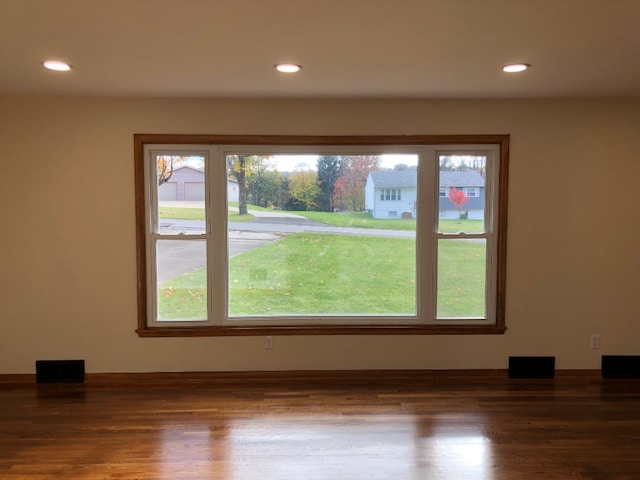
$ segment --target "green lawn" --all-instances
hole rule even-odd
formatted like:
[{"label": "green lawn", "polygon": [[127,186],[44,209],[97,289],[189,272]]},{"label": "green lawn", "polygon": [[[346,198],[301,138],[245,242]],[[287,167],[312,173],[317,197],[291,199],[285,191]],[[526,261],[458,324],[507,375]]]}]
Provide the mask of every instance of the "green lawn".
[{"label": "green lawn", "polygon": [[165,282],[160,285],[158,293],[159,312],[158,317],[165,320],[180,319],[188,320],[195,319],[202,319],[207,317],[206,269],[202,268],[193,272],[187,273]]},{"label": "green lawn", "polygon": [[[162,219],[174,219],[197,220],[205,221],[205,212],[204,208],[171,207],[159,207],[159,217]],[[245,221],[249,221],[253,219],[254,215],[239,215],[236,211],[229,210],[228,215],[228,220],[234,222]]]},{"label": "green lawn", "polygon": [[159,209],[159,218],[166,219],[174,219],[197,220],[205,220],[205,212],[204,208],[171,207],[161,206]]},{"label": "green lawn", "polygon": [[437,314],[438,318],[452,317],[484,317],[485,313],[485,269],[486,243],[475,240],[440,240],[439,248],[438,277]]},{"label": "green lawn", "polygon": [[[415,242],[410,239],[309,234],[300,233],[232,258],[229,265],[230,299],[230,311],[231,315],[326,314],[381,314],[398,315],[415,313]],[[484,311],[484,243],[471,241],[442,241],[440,249],[438,316],[482,316]],[[205,268],[194,272],[180,276],[161,285],[159,295],[161,317],[165,319],[202,318],[206,316],[205,285]]]},{"label": "green lawn", "polygon": [[231,315],[246,315],[311,314],[315,313],[336,314],[413,314],[415,310],[414,302],[415,280],[415,242],[407,239],[372,238],[335,235],[301,234],[290,235],[282,241],[275,242],[232,259],[229,273]]},{"label": "green lawn", "polygon": [[482,220],[476,220],[462,219],[458,220],[440,219],[438,225],[438,230],[442,233],[457,233],[461,232],[470,233],[482,233],[484,228]]},{"label": "green lawn", "polygon": [[416,231],[416,219],[374,219],[369,213],[361,212],[341,212],[337,213],[321,212],[295,211],[297,212],[291,212],[315,221],[331,225],[344,227],[363,228],[393,230]]},{"label": "green lawn", "polygon": [[[335,226],[358,228],[365,228],[391,230],[416,231],[416,219],[374,219],[369,213],[359,212],[341,212],[337,213],[296,211],[291,212],[311,220]],[[439,220],[439,230],[444,233],[455,233],[463,231],[467,233],[474,233],[481,232],[483,227],[481,220],[475,220],[463,219],[459,220]],[[171,219],[204,220],[204,208],[163,207],[159,208],[160,218]],[[236,212],[229,210],[229,221],[249,221],[253,219],[253,215],[240,215]],[[248,210],[263,211],[273,211],[273,210],[250,205]],[[237,202],[230,202],[231,207],[237,208]]]},{"label": "green lawn", "polygon": [[[249,210],[260,211],[273,212],[274,210],[273,208],[269,208],[261,207],[256,205],[248,204],[248,208]],[[239,202],[228,202],[229,206],[236,209],[239,208]]]},{"label": "green lawn", "polygon": [[[294,213],[314,221],[336,226],[359,228],[365,228],[389,230],[415,231],[416,227],[416,219],[374,219],[369,213],[361,212],[341,212],[337,213],[321,212],[297,212],[293,212]],[[456,233],[460,232],[473,233],[478,233],[483,231],[483,222],[480,220],[458,219],[454,220],[444,219],[440,219],[438,227],[440,232],[445,233]]]}]

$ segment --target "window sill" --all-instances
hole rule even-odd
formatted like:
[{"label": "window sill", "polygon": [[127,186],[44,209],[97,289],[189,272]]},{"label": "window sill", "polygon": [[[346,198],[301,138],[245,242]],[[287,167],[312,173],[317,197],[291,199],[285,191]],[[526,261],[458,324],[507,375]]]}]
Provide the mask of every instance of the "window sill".
[{"label": "window sill", "polygon": [[185,337],[230,336],[305,335],[499,335],[505,333],[507,327],[492,325],[458,325],[400,326],[327,326],[312,325],[308,326],[242,327],[153,327],[139,328],[136,332],[139,337]]}]

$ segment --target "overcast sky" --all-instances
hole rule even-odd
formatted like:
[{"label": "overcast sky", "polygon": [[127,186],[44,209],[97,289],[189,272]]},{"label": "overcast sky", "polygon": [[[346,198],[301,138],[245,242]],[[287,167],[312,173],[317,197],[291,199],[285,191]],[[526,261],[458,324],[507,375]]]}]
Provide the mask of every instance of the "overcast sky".
[{"label": "overcast sky", "polygon": [[[277,170],[282,171],[289,171],[309,169],[315,170],[318,155],[280,155],[272,157],[277,161]],[[410,154],[389,154],[380,156],[381,159],[380,168],[392,168],[397,164],[405,164],[408,166],[416,166],[418,162],[418,155]]]}]

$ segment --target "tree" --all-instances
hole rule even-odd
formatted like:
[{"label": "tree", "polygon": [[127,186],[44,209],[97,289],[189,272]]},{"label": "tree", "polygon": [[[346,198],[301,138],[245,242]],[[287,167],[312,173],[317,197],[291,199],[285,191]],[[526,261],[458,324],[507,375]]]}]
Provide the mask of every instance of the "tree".
[{"label": "tree", "polygon": [[365,189],[366,182],[369,172],[374,170],[378,170],[380,161],[379,157],[366,155],[341,156],[341,166],[342,174],[336,181],[334,185],[334,204],[353,211],[360,211],[364,210]]},{"label": "tree", "polygon": [[268,207],[275,206],[279,208],[283,208],[282,200],[282,191],[284,179],[282,173],[269,168],[265,161],[261,164],[257,165],[252,175],[247,180],[248,197],[251,203],[263,207]]},{"label": "tree", "polygon": [[318,198],[318,205],[320,210],[325,211],[333,211],[333,202],[334,186],[336,181],[341,175],[341,156],[332,155],[318,157],[316,162],[318,183],[320,191]]},{"label": "tree", "polygon": [[466,171],[473,170],[479,173],[484,178],[486,178],[486,156],[482,155],[453,155],[449,156],[440,156],[440,171]]},{"label": "tree", "polygon": [[291,199],[289,192],[289,179],[285,174],[280,174],[281,181],[277,200],[274,203],[275,206],[283,210],[287,210]]},{"label": "tree", "polygon": [[158,185],[159,186],[169,181],[173,173],[174,169],[181,167],[184,162],[184,157],[180,156],[164,155],[159,155],[157,158],[157,163]]},{"label": "tree", "polygon": [[292,204],[294,210],[313,210],[317,205],[317,201],[320,190],[318,184],[316,173],[311,170],[297,170],[292,172],[289,181],[289,195],[293,201]]},{"label": "tree", "polygon": [[[468,202],[470,198],[469,196],[465,194],[464,190],[457,190],[454,184],[453,186],[447,188],[447,195],[450,201],[453,203],[454,207],[458,210]],[[461,211],[459,214],[460,218],[463,218]]]},{"label": "tree", "polygon": [[238,184],[239,202],[239,215],[248,215],[247,203],[248,205],[248,178],[253,174],[255,170],[259,168],[268,157],[264,157],[255,155],[227,155],[228,175],[236,180]]}]

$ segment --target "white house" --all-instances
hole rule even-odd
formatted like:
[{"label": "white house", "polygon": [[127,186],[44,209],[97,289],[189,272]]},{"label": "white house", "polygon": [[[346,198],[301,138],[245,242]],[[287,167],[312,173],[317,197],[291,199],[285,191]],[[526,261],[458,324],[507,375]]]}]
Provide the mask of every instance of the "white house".
[{"label": "white house", "polygon": [[386,170],[382,171],[370,171],[365,187],[365,210],[375,218],[398,218],[410,215],[415,218],[417,211],[417,170]]},{"label": "white house", "polygon": [[[409,170],[391,170],[373,171],[369,173],[365,188],[365,209],[375,218],[386,218],[417,217],[417,170]],[[469,219],[482,219],[484,214],[484,179],[477,171],[441,171],[439,182],[439,212],[440,218],[459,218],[461,211],[465,212]],[[468,202],[458,211],[448,197],[448,188],[455,187],[459,190],[463,190],[469,198]]]},{"label": "white house", "polygon": [[[205,186],[204,171],[186,166],[175,168],[168,182],[161,185],[158,190],[159,201],[205,201]],[[237,181],[228,178],[227,183],[227,201],[236,203],[239,199],[239,191]]]}]

